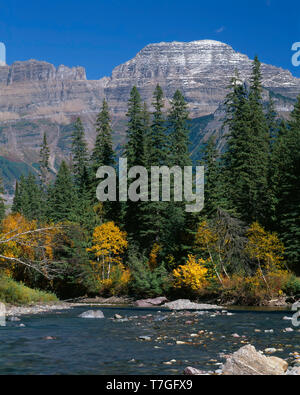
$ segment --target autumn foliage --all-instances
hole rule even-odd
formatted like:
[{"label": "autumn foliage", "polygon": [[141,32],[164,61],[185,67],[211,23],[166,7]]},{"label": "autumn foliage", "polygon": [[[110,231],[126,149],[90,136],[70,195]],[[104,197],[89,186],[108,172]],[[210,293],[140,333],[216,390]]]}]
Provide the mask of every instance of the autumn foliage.
[{"label": "autumn foliage", "polygon": [[6,217],[2,223],[0,239],[0,266],[8,276],[13,276],[17,271],[26,269],[30,271],[36,271],[46,277],[51,278],[55,271],[53,264],[53,239],[57,231],[58,227],[47,225],[38,228],[37,220],[30,221],[26,219],[20,214],[11,214]]},{"label": "autumn foliage", "polygon": [[189,288],[193,291],[201,291],[207,286],[208,282],[208,269],[206,268],[207,262],[201,258],[197,259],[194,255],[189,255],[186,264],[179,267],[173,271],[173,275],[175,280],[175,288]]},{"label": "autumn foliage", "polygon": [[113,222],[109,222],[95,228],[93,235],[93,247],[86,249],[92,256],[91,264],[94,281],[96,282],[96,288],[104,290],[113,289],[116,283],[127,284],[129,280],[130,276],[129,270],[124,268],[122,256],[128,245],[126,232],[121,231],[119,227]]}]

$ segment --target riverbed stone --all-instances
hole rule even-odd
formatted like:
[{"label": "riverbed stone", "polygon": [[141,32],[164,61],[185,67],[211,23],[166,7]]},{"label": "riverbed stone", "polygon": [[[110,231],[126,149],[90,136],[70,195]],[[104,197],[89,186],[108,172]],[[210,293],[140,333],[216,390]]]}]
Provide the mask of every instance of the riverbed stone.
[{"label": "riverbed stone", "polygon": [[200,375],[209,375],[209,373],[205,371],[200,370],[192,367],[187,367],[184,371],[184,375],[195,375],[193,376]]},{"label": "riverbed stone", "polygon": [[151,342],[152,340],[153,339],[149,336],[140,336],[139,339],[143,341]]},{"label": "riverbed stone", "polygon": [[267,348],[266,350],[265,348],[265,353],[268,354],[272,354],[276,352],[278,350],[275,348]]},{"label": "riverbed stone", "polygon": [[101,319],[105,318],[103,312],[100,310],[90,310],[85,312],[80,315],[79,314],[79,318],[90,319]]},{"label": "riverbed stone", "polygon": [[135,303],[136,306],[139,307],[149,308],[150,307],[155,307],[163,305],[164,303],[168,302],[168,299],[165,297],[157,297],[157,298],[138,300]]},{"label": "riverbed stone", "polygon": [[223,368],[223,375],[235,375],[239,376],[248,375],[284,375],[287,370],[288,366],[287,362],[279,358],[275,357],[267,357],[259,352],[252,345],[248,345],[243,347],[228,358]]},{"label": "riverbed stone", "polygon": [[190,300],[185,299],[182,299],[171,302],[165,303],[162,307],[168,308],[172,310],[211,310],[222,309],[222,307],[216,305],[204,304],[195,303],[190,301]]},{"label": "riverbed stone", "polygon": [[8,317],[8,321],[15,322],[19,322],[22,320],[18,317],[14,316],[10,317]]}]

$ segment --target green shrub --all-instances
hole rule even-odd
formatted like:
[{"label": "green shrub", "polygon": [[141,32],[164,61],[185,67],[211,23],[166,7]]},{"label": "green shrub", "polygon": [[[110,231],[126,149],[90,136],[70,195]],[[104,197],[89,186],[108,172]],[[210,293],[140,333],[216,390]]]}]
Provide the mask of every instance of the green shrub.
[{"label": "green shrub", "polygon": [[0,276],[0,302],[2,302],[17,305],[24,305],[32,303],[47,302],[57,302],[58,300],[54,294],[32,289],[26,286],[21,283],[19,283],[12,279],[5,276]]},{"label": "green shrub", "polygon": [[293,275],[290,275],[287,280],[284,284],[282,289],[284,293],[288,296],[291,296],[300,295],[300,279]]},{"label": "green shrub", "polygon": [[152,270],[149,266],[146,258],[133,253],[129,258],[129,266],[131,273],[131,279],[129,285],[129,289],[130,293],[136,297],[153,297],[165,295],[168,293],[170,286],[170,278],[168,272],[163,264]]}]

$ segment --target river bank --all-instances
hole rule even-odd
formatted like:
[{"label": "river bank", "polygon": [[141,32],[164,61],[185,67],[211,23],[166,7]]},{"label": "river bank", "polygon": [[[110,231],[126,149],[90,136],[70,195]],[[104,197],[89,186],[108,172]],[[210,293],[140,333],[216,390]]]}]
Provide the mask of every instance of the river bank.
[{"label": "river bank", "polygon": [[[165,298],[138,300],[126,297],[115,297],[105,298],[101,297],[91,298],[79,298],[78,301],[66,301],[46,303],[38,303],[21,306],[6,304],[6,317],[29,315],[35,315],[45,313],[57,312],[66,310],[70,310],[76,307],[93,306],[98,307],[104,306],[109,307],[122,307],[159,308],[166,308],[172,310],[174,306],[178,305],[177,301],[165,304],[161,303],[155,303],[155,301],[161,299],[165,302]],[[179,303],[180,308],[177,310],[193,310],[222,309],[240,310],[245,309],[250,310],[269,311],[274,309],[277,310],[290,310],[293,304],[288,304],[284,298],[280,299],[274,300],[263,306],[245,306],[231,305],[219,306],[211,304],[196,304],[187,300],[179,300],[184,303]]]}]

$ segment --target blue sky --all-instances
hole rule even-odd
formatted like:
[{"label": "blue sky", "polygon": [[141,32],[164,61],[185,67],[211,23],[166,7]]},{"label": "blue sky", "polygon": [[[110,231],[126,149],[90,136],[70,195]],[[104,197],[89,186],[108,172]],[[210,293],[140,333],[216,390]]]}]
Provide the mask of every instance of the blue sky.
[{"label": "blue sky", "polygon": [[86,68],[89,79],[97,79],[105,75],[109,75],[114,67],[130,59],[148,43],[164,41],[189,41],[205,39],[216,39],[232,45],[234,49],[246,54],[252,58],[257,53],[262,61],[291,70],[294,75],[300,77],[300,67],[294,67],[291,62],[292,53],[291,49],[293,42],[300,42],[300,7],[299,0],[219,0],[85,0],[53,0],[49,1],[33,0],[0,0],[0,40],[7,45],[7,63],[10,64],[14,61],[31,59],[46,60],[56,65],[63,64],[70,66],[82,65]]}]

